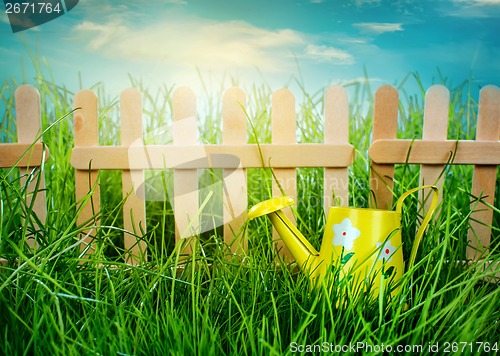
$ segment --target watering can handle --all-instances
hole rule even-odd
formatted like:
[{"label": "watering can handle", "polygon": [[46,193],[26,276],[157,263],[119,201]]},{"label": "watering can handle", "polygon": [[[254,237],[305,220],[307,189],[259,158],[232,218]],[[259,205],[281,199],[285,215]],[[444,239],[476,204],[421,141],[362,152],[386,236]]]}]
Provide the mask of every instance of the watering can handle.
[{"label": "watering can handle", "polygon": [[396,211],[401,214],[403,201],[410,195],[417,191],[429,188],[432,189],[433,194],[431,204],[428,211],[423,220],[421,225],[418,230],[416,234],[411,253],[407,270],[411,269],[414,263],[418,249],[419,245],[421,241],[426,228],[432,217],[437,207],[439,199],[438,188],[432,185],[419,186],[421,187],[414,188],[404,193],[398,200],[396,206]]}]

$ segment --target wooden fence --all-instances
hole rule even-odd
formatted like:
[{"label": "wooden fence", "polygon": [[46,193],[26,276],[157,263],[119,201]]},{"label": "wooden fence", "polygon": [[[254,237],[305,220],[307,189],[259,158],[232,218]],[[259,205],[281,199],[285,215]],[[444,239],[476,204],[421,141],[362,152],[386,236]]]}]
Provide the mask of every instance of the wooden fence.
[{"label": "wooden fence", "polygon": [[[82,108],[75,112],[75,145],[72,155],[71,163],[76,170],[76,182],[77,200],[90,196],[94,197],[91,202],[87,200],[78,221],[82,223],[91,220],[99,208],[99,186],[97,182],[97,171],[111,169],[122,170],[123,196],[128,197],[123,209],[125,231],[134,232],[125,234],[124,246],[129,252],[127,262],[136,263],[145,255],[145,244],[136,239],[145,229],[145,201],[136,196],[137,180],[133,181],[132,177],[143,176],[145,170],[174,169],[173,203],[176,228],[176,240],[196,236],[200,231],[199,218],[198,169],[223,168],[224,186],[224,239],[235,254],[246,246],[245,235],[243,230],[248,206],[246,176],[246,168],[259,168],[271,165],[279,183],[287,195],[296,198],[296,167],[325,167],[325,207],[333,204],[332,187],[344,187],[334,192],[336,197],[347,205],[348,166],[352,164],[355,150],[348,142],[348,99],[343,87],[336,86],[329,89],[325,95],[325,142],[314,144],[296,144],[295,99],[290,90],[282,89],[275,92],[272,98],[272,144],[247,144],[247,119],[245,111],[246,97],[244,92],[237,88],[229,89],[224,95],[222,105],[223,143],[219,145],[202,145],[197,142],[196,107],[196,97],[189,88],[179,88],[174,92],[172,101],[173,145],[142,145],[142,112],[141,95],[135,88],[122,91],[120,102],[121,130],[121,146],[98,146],[98,117],[97,98],[92,91],[80,91],[75,98],[75,108]],[[88,231],[87,241],[81,247],[92,253],[92,231]],[[275,183],[274,194],[282,194]],[[281,243],[277,248],[287,251]]]},{"label": "wooden fence", "polygon": [[488,205],[493,206],[494,202],[497,172],[497,167],[500,163],[500,89],[494,86],[486,86],[481,90],[480,95],[475,141],[465,140],[447,140],[450,96],[448,89],[440,85],[434,85],[426,92],[424,114],[423,135],[421,140],[408,140],[396,139],[398,123],[398,92],[392,86],[383,86],[376,92],[372,142],[369,151],[371,162],[371,187],[379,207],[386,208],[392,205],[392,193],[394,170],[394,164],[421,164],[420,179],[421,184],[435,184],[442,188],[443,184],[442,170],[448,164],[474,165],[473,179],[471,193],[474,197],[481,198],[478,203],[474,198],[471,203],[471,219],[468,237],[467,259],[478,259],[482,254],[487,253],[490,244],[493,210]]},{"label": "wooden fence", "polygon": [[[216,145],[203,145],[197,142],[196,97],[190,89],[183,87],[176,90],[172,99],[173,143],[162,145],[143,145],[142,100],[139,90],[129,88],[120,94],[121,146],[99,146],[98,122],[99,112],[96,95],[91,91],[85,90],[76,94],[74,120],[75,135],[71,163],[75,170],[76,199],[80,202],[81,213],[78,218],[78,224],[88,226],[81,249],[88,255],[93,253],[93,240],[99,227],[100,195],[99,170],[120,170],[122,174],[122,192],[125,202],[123,207],[124,227],[124,245],[127,252],[126,261],[134,265],[146,257],[146,246],[142,238],[146,225],[145,198],[139,187],[144,180],[144,171],[170,169],[174,171],[173,203],[177,242],[200,232],[198,170],[208,168],[223,168],[223,188],[224,239],[235,254],[246,247],[246,239],[243,229],[246,220],[247,196],[246,169],[271,166],[281,186],[286,194],[296,198],[296,167],[324,167],[324,210],[334,203],[334,195],[343,206],[348,204],[348,168],[354,161],[354,148],[349,143],[349,115],[347,94],[341,86],[333,86],[324,93],[324,143],[302,144],[296,142],[295,98],[288,89],[280,89],[273,94],[271,120],[272,144],[247,144],[246,94],[238,88],[229,89],[222,99],[223,143]],[[397,90],[391,86],[381,86],[375,96],[373,133],[369,156],[371,160],[371,185],[378,208],[392,207],[394,165],[404,163],[421,164],[420,182],[428,184],[432,183],[442,186],[441,172],[446,164],[467,164],[475,166],[472,192],[473,196],[482,197],[481,206],[471,205],[473,209],[467,258],[476,259],[489,247],[493,210],[483,203],[493,205],[497,168],[500,163],[500,89],[492,86],[485,87],[480,95],[477,136],[475,141],[447,140],[449,93],[445,87],[437,85],[428,90],[425,103],[423,136],[421,140],[396,140],[399,102]],[[32,121],[38,122],[35,132],[39,131],[39,105],[36,90],[23,85],[16,96],[19,131],[25,126],[33,127]],[[0,145],[0,166],[12,166],[34,140],[33,133],[23,138],[20,134],[19,144]],[[41,161],[41,145],[37,143],[33,146],[30,163],[23,157],[18,166]],[[44,201],[39,193],[39,216],[44,216]],[[275,183],[273,195],[282,195]]]}]

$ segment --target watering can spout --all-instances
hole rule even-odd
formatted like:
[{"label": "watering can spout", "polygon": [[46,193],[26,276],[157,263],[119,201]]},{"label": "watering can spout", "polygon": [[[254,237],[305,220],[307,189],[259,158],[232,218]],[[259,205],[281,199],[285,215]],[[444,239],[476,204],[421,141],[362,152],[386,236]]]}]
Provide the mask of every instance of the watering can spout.
[{"label": "watering can spout", "polygon": [[300,232],[284,214],[281,209],[294,204],[293,198],[282,196],[284,197],[273,198],[260,203],[252,207],[248,213],[248,218],[251,220],[264,215],[268,216],[274,227],[297,262],[300,268],[308,266],[316,266],[319,258],[319,253]]}]

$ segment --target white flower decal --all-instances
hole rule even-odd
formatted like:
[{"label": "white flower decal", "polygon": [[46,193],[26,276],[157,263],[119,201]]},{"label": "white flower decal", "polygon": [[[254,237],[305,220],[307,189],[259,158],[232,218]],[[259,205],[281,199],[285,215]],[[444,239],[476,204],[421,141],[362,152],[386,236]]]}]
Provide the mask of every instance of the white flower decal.
[{"label": "white flower decal", "polygon": [[[384,260],[387,262],[391,262],[393,253],[395,252],[396,248],[390,244],[390,240],[388,240],[381,249],[378,259],[380,260]],[[379,241],[376,245],[377,249],[378,248],[383,244]]]},{"label": "white flower decal", "polygon": [[333,245],[338,246],[343,246],[347,250],[352,250],[354,240],[359,237],[361,231],[354,227],[353,226],[351,220],[346,218],[339,224],[334,224],[333,226],[334,236],[333,241]]}]

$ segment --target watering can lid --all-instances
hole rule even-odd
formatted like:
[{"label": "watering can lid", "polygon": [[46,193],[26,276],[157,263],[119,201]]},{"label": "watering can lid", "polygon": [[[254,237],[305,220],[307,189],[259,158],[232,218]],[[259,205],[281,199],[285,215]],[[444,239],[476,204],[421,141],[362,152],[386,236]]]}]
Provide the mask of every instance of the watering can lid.
[{"label": "watering can lid", "polygon": [[286,207],[294,204],[294,200],[287,196],[281,196],[283,197],[274,198],[267,200],[257,204],[250,209],[248,213],[248,218],[251,220],[260,216],[266,215],[282,209]]}]

